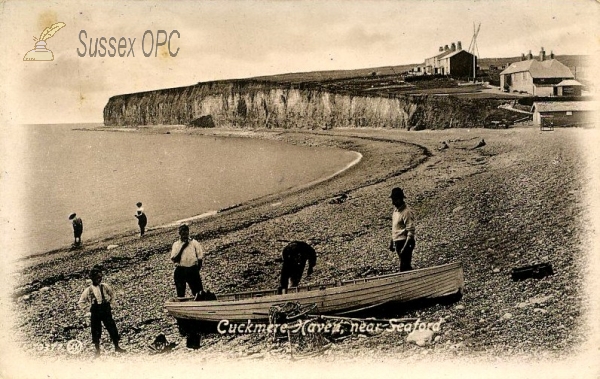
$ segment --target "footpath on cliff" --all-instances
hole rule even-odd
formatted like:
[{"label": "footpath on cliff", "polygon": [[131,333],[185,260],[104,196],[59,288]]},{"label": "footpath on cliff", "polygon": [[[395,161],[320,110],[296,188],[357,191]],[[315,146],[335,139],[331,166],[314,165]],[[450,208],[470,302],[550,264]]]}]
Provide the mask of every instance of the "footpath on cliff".
[{"label": "footpath on cliff", "polygon": [[[424,343],[417,345],[408,341],[406,332],[358,334],[329,345],[320,355],[321,359],[351,359],[355,357],[401,356],[405,359],[419,359],[424,355],[483,357],[490,359],[515,357],[552,358],[574,354],[585,340],[586,295],[583,284],[586,261],[584,158],[578,142],[588,131],[581,129],[557,129],[552,133],[530,128],[501,130],[465,129],[414,132],[374,129],[341,129],[319,132],[279,130],[240,131],[229,129],[203,130],[159,127],[138,129],[139,133],[199,133],[275,139],[297,144],[341,147],[362,153],[364,160],[339,176],[298,192],[269,196],[192,223],[191,235],[200,241],[207,252],[201,272],[205,287],[216,293],[272,288],[278,283],[280,253],[287,240],[308,240],[318,252],[318,263],[308,284],[365,277],[394,272],[398,266],[397,255],[388,251],[392,207],[388,196],[392,187],[404,187],[408,202],[417,215],[417,244],[413,257],[413,267],[421,268],[460,260],[464,265],[465,291],[461,301],[398,312],[397,317],[417,318],[425,322],[441,322],[441,327]],[[164,311],[163,303],[174,294],[171,265],[168,256],[172,242],[177,238],[176,228],[151,230],[143,240],[132,234],[86,243],[82,251],[62,251],[22,261],[23,269],[14,274],[14,315],[23,350],[35,350],[35,354],[68,356],[68,352],[34,348],[77,339],[85,347],[78,358],[91,359],[93,352],[89,334],[89,319],[75,306],[80,293],[88,285],[87,272],[96,263],[105,267],[105,281],[115,287],[118,298],[112,310],[129,356],[149,356],[149,345],[160,332],[177,345],[171,353],[183,358],[201,357],[263,359],[288,357],[290,346],[264,335],[225,336],[214,334],[203,336],[199,350],[187,349],[174,320]],[[555,274],[538,280],[511,281],[511,268],[542,262],[551,262]],[[105,334],[102,347],[110,357],[110,342]],[[476,147],[483,138],[485,146]]]}]

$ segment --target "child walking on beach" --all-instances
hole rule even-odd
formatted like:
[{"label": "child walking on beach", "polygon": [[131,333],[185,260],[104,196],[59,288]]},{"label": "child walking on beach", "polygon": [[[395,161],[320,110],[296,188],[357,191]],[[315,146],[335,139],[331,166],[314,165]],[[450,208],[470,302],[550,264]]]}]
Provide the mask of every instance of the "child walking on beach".
[{"label": "child walking on beach", "polygon": [[141,202],[136,203],[137,209],[135,216],[138,220],[138,225],[140,229],[140,237],[143,237],[145,232],[145,228],[147,224],[147,217],[145,213],[144,214],[144,209]]},{"label": "child walking on beach", "polygon": [[95,347],[95,355],[100,356],[100,340],[102,332],[102,322],[106,328],[115,347],[115,352],[121,353],[126,351],[119,346],[120,337],[115,323],[112,316],[111,303],[115,298],[111,286],[101,283],[103,276],[100,267],[94,265],[89,275],[92,281],[92,285],[86,288],[81,295],[77,305],[84,311],[90,305],[92,341]]}]

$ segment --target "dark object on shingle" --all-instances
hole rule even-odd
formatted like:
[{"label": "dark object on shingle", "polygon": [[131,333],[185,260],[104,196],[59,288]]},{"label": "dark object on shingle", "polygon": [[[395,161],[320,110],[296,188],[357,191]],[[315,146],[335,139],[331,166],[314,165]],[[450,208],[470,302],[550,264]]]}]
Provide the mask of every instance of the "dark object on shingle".
[{"label": "dark object on shingle", "polygon": [[211,115],[205,115],[190,121],[188,125],[191,127],[210,128],[214,128],[215,124]]},{"label": "dark object on shingle", "polygon": [[202,291],[195,295],[195,301],[212,301],[217,300],[217,296],[215,294],[208,290],[204,291]]},{"label": "dark object on shingle", "polygon": [[329,202],[329,204],[341,204],[345,202],[348,198],[348,196],[346,193],[342,193],[342,194],[337,195],[332,199]]},{"label": "dark object on shingle", "polygon": [[552,266],[550,263],[542,263],[533,265],[516,268],[511,269],[511,277],[513,281],[524,280],[529,278],[540,279],[547,276],[554,274]]},{"label": "dark object on shingle", "polygon": [[486,144],[486,143],[483,138],[482,138],[475,147],[472,148],[474,149],[485,146]]},{"label": "dark object on shingle", "polygon": [[177,344],[175,343],[169,343],[165,335],[161,333],[156,337],[154,341],[149,347],[153,352],[154,353],[167,353],[177,346]]},{"label": "dark object on shingle", "polygon": [[186,338],[186,347],[192,349],[198,349],[200,348],[201,340],[201,335],[197,333],[189,333]]}]

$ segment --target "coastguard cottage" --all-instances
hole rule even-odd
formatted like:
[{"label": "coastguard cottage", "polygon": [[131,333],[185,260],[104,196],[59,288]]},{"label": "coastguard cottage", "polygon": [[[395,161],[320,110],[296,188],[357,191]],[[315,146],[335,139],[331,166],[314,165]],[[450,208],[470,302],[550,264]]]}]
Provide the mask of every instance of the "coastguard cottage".
[{"label": "coastguard cottage", "polygon": [[538,59],[534,59],[530,51],[528,55],[522,54],[521,61],[510,64],[507,68],[500,73],[500,87],[507,92],[514,92],[527,93],[537,97],[558,96],[577,96],[581,95],[581,84],[574,79],[574,76],[569,68],[554,58],[552,51],[548,59],[544,50],[542,47]]},{"label": "coastguard cottage", "polygon": [[462,49],[462,45],[460,41],[456,43],[451,43],[451,45],[440,46],[439,49],[438,54],[425,60],[424,67],[425,74],[430,75],[447,75],[455,77],[467,77],[473,74],[473,67],[477,67],[477,58],[472,54]]}]

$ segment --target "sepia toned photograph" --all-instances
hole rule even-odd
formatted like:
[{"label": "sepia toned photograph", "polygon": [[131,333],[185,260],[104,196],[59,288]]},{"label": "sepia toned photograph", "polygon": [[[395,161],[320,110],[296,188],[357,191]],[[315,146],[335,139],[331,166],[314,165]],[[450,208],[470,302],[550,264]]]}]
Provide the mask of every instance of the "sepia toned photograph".
[{"label": "sepia toned photograph", "polygon": [[597,378],[600,374],[600,91],[600,2],[593,0],[533,0],[179,1],[40,2],[11,0],[0,2],[0,22],[3,27],[0,92],[0,297],[0,378],[336,377]]}]

